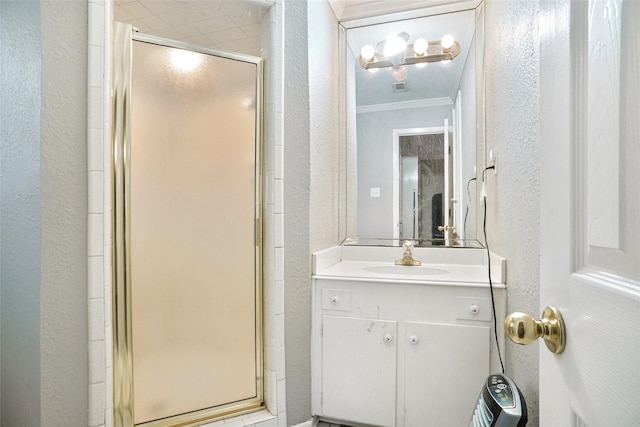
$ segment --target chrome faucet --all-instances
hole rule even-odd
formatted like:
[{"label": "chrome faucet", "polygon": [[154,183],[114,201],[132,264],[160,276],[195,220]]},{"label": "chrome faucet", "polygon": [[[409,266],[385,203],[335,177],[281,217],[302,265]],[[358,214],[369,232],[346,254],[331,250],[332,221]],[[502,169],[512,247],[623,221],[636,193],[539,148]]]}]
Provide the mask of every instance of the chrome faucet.
[{"label": "chrome faucet", "polygon": [[395,261],[395,265],[414,266],[420,266],[421,262],[415,259],[412,254],[413,246],[413,242],[409,240],[405,240],[403,244],[403,254],[402,258]]}]

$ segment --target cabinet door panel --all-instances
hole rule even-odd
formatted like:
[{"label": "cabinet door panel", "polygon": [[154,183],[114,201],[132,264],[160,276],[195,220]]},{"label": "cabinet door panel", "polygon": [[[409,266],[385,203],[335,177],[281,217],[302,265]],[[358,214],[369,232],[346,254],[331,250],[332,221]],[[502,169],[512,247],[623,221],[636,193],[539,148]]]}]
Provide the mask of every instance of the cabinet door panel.
[{"label": "cabinet door panel", "polygon": [[322,406],[324,415],[333,418],[378,426],[395,426],[396,402],[396,356],[397,322],[374,319],[353,318],[333,316],[323,316],[322,359]]},{"label": "cabinet door panel", "polygon": [[441,426],[463,426],[468,424],[481,387],[489,373],[490,361],[490,328],[486,326],[449,325],[417,322],[405,322],[405,373],[404,377],[405,427],[422,427],[426,425]]}]

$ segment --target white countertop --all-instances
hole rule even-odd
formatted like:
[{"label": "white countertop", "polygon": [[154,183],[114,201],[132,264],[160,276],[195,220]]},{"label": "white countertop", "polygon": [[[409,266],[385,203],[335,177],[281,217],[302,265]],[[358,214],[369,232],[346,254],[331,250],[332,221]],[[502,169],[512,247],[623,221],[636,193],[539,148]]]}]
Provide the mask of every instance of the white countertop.
[{"label": "white countertop", "polygon": [[[438,261],[451,261],[434,263],[423,262],[421,266],[396,266],[388,248],[380,248],[384,255],[385,261],[372,253],[372,248],[366,248],[361,257],[354,255],[353,248],[349,248],[347,256],[343,256],[342,247],[337,246],[314,254],[313,265],[313,277],[318,279],[327,278],[338,280],[347,280],[364,281],[441,284],[451,285],[456,284],[468,286],[473,283],[482,286],[487,286],[489,282],[488,277],[488,266],[486,260],[481,256],[469,258],[468,249],[453,249],[444,256],[438,255]],[[505,260],[497,256],[495,261],[492,257],[492,282],[499,287],[504,287]],[[393,255],[400,255],[399,251],[396,247]],[[427,259],[426,254],[422,251],[423,259]],[[459,254],[462,258],[458,259]]]}]

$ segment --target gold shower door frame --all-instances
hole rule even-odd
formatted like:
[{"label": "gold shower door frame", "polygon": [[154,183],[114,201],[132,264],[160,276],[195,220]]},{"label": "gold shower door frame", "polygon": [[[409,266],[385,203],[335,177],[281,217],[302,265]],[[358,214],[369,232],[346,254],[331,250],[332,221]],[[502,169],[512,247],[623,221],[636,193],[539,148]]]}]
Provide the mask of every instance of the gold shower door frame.
[{"label": "gold shower door frame", "polygon": [[182,49],[256,65],[255,123],[254,220],[253,232],[254,244],[255,296],[255,396],[250,398],[151,421],[142,422],[135,425],[149,427],[184,426],[197,425],[205,422],[251,412],[264,407],[263,393],[262,274],[262,156],[263,65],[261,58],[202,48],[175,41],[133,33],[131,24],[114,23],[113,34],[112,73],[112,141],[111,145],[112,183],[112,281],[113,323],[114,425],[118,427],[134,426],[134,389],[132,322],[131,249],[131,91],[133,40],[169,47]]}]

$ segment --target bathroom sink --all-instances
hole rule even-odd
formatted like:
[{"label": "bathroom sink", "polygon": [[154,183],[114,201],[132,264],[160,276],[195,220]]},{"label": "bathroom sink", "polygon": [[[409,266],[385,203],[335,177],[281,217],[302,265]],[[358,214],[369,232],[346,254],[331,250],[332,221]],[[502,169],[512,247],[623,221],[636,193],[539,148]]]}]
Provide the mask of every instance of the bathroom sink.
[{"label": "bathroom sink", "polygon": [[437,275],[448,274],[449,271],[442,269],[419,266],[388,265],[384,265],[382,266],[373,266],[362,268],[367,272],[391,275],[403,275],[422,276]]}]

